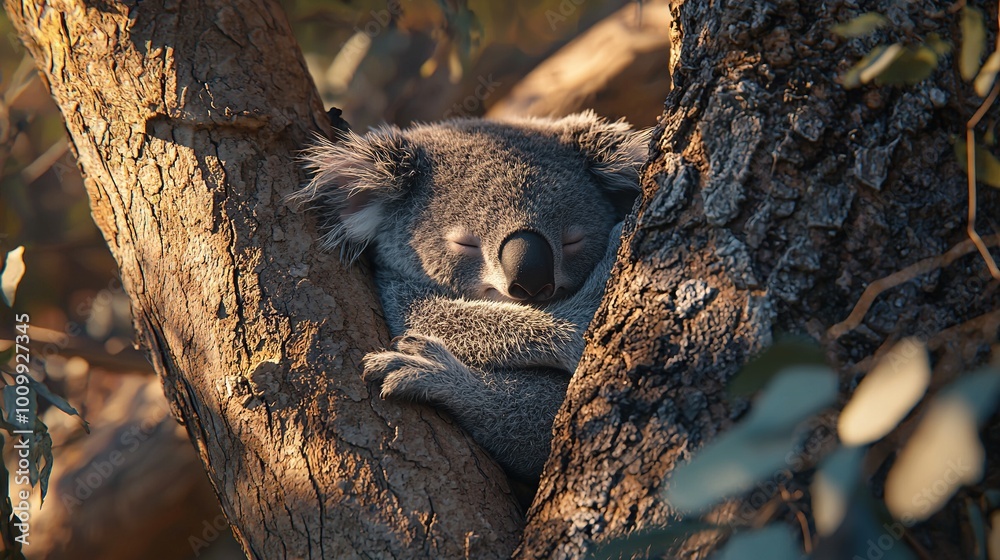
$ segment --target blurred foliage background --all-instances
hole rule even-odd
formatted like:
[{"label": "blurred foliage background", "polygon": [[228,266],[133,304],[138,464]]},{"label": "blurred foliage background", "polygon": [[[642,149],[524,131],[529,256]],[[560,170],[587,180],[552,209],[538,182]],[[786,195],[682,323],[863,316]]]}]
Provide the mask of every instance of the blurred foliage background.
[{"label": "blurred foliage background", "polygon": [[[158,382],[142,352],[135,348],[128,299],[117,279],[117,267],[91,217],[86,193],[58,111],[6,17],[0,18],[0,253],[24,246],[25,275],[17,291],[16,310],[30,314],[34,376],[77,408],[93,429],[87,436],[79,419],[39,404],[39,414],[52,434],[55,465],[45,506],[41,511],[34,491],[30,545],[22,550],[28,558],[92,558],[113,559],[242,558],[185,432],[173,421]],[[627,117],[636,126],[654,125],[670,86],[668,74],[668,12],[659,2],[559,0],[501,2],[446,0],[288,0],[283,3],[325,104],[342,108],[347,121],[358,132],[382,122],[401,124],[465,116],[527,114],[560,115],[591,107],[611,118]],[[13,311],[0,305],[0,352],[15,338]],[[4,456],[11,463],[10,442]]]}]

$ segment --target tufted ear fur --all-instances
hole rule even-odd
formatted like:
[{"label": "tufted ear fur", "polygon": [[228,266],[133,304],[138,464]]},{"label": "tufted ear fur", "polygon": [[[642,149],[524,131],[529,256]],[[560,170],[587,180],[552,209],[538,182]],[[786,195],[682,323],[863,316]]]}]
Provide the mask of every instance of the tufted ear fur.
[{"label": "tufted ear fur", "polygon": [[320,210],[324,232],[320,243],[325,249],[340,247],[342,261],[350,263],[357,259],[370,242],[374,240],[385,217],[386,204],[407,194],[425,164],[422,152],[408,141],[397,127],[386,125],[362,136],[349,131],[335,143],[319,136],[316,144],[303,153],[306,168],[313,173],[310,182],[290,197],[290,201],[299,205],[307,204]]},{"label": "tufted ear fur", "polygon": [[623,120],[612,122],[599,116],[590,109],[581,113],[570,115],[558,120],[555,124],[561,131],[562,138],[576,146],[586,157],[591,173],[595,175],[604,189],[604,193],[615,207],[622,220],[631,210],[635,200],[641,192],[639,185],[639,170],[646,160],[651,129],[639,131],[632,130],[629,124]]}]

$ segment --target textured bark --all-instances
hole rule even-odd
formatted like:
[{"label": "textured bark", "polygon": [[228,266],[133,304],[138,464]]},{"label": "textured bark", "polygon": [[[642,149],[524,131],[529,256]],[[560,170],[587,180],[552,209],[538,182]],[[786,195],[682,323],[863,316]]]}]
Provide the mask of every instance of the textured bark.
[{"label": "textured bark", "polygon": [[130,295],[140,338],[148,350],[176,415],[185,423],[238,538],[249,556],[257,558],[426,557],[502,557],[515,547],[520,518],[502,472],[450,422],[428,409],[383,403],[360,380],[358,363],[363,354],[388,342],[379,309],[363,271],[343,269],[334,256],[317,252],[313,220],[291,211],[282,201],[303,179],[294,158],[313,131],[329,127],[281,8],[271,1],[206,2],[10,2],[5,6],[20,35],[37,61],[65,118],[97,221],[120,266],[123,284]]},{"label": "textured bark", "polygon": [[[620,264],[590,331],[587,349],[556,422],[552,451],[517,558],[576,558],[599,542],[678,518],[659,495],[674,466],[731,425],[747,406],[727,399],[724,384],[756,352],[782,333],[803,334],[822,341],[847,390],[870,365],[872,357],[906,334],[928,339],[935,363],[934,387],[987,360],[997,333],[1000,296],[980,256],[974,253],[881,295],[860,327],[835,340],[826,329],[845,318],[868,284],[927,257],[937,256],[965,239],[966,186],[950,143],[980,103],[947,59],[928,81],[909,87],[868,87],[846,92],[835,78],[876,44],[872,41],[844,41],[832,36],[830,26],[870,10],[888,16],[888,40],[910,42],[934,32],[957,41],[959,18],[947,12],[948,2],[783,2],[673,2],[672,90],[644,174],[645,202],[620,254]],[[954,500],[931,521],[910,531],[933,558],[971,558],[968,533],[956,527],[968,518],[961,500]],[[780,496],[765,496],[774,508],[747,501],[720,507],[715,522],[756,525],[791,515]],[[708,532],[679,545],[676,558],[704,557],[719,545],[722,535]],[[988,232],[1000,207],[995,191],[980,186],[980,228]],[[987,449],[996,449],[997,425],[987,429]],[[988,22],[996,22],[996,4],[982,7]],[[988,467],[985,485],[996,487],[996,469]],[[992,108],[984,123],[998,115]]]}]

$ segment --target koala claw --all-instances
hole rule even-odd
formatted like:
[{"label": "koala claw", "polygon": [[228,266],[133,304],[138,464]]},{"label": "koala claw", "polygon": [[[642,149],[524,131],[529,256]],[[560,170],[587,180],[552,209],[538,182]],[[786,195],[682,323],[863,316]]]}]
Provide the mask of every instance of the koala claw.
[{"label": "koala claw", "polygon": [[436,338],[411,334],[398,337],[392,342],[393,350],[370,353],[363,358],[363,378],[367,381],[382,381],[380,397],[429,402],[442,402],[472,376],[470,371]]},{"label": "koala claw", "polygon": [[452,361],[459,363],[458,361],[447,348],[441,339],[434,337],[408,333],[394,339],[392,345],[399,352],[412,355],[422,356],[431,360],[443,363]]}]

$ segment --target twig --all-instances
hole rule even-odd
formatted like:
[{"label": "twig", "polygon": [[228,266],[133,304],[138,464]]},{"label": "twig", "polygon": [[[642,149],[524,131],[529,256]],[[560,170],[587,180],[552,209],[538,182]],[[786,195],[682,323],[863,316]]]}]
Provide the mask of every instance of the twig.
[{"label": "twig", "polygon": [[796,508],[795,513],[796,518],[800,524],[800,528],[802,532],[804,551],[807,555],[812,553],[813,545],[813,537],[810,532],[807,518],[803,511]]},{"label": "twig", "polygon": [[922,560],[934,560],[921,543],[916,540],[908,529],[904,528],[903,536],[904,538],[910,546],[912,551]]},{"label": "twig", "polygon": [[[127,347],[113,354],[107,350],[105,345],[86,337],[76,337],[56,331],[35,326],[30,326],[29,335],[33,342],[43,343],[47,345],[47,353],[50,348],[53,353],[67,358],[80,357],[87,361],[90,366],[103,368],[111,372],[126,373],[137,372],[145,374],[152,373],[152,366],[141,351]],[[0,327],[0,342],[13,342],[17,333],[10,329]]]},{"label": "twig", "polygon": [[25,184],[31,184],[49,169],[61,158],[65,155],[68,149],[68,140],[64,137],[58,140],[30,164],[24,167],[20,173],[21,177]]},{"label": "twig", "polygon": [[1000,81],[995,81],[990,93],[973,116],[967,123],[966,130],[967,171],[968,187],[968,212],[967,233],[970,239],[976,246],[990,271],[991,275],[996,279],[1000,279],[1000,270],[975,228],[977,205],[975,142],[974,127],[979,123],[986,112],[992,105],[1000,91]]},{"label": "twig", "polygon": [[[973,240],[969,239],[957,244],[944,254],[924,259],[903,269],[873,282],[867,286],[850,314],[845,320],[830,327],[827,332],[827,337],[830,342],[835,340],[859,326],[876,298],[885,291],[931,271],[948,266],[955,260],[976,250],[977,246]],[[1000,244],[1000,233],[987,238],[984,247],[994,246]]]}]

